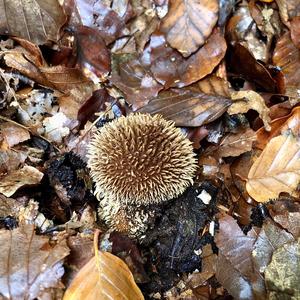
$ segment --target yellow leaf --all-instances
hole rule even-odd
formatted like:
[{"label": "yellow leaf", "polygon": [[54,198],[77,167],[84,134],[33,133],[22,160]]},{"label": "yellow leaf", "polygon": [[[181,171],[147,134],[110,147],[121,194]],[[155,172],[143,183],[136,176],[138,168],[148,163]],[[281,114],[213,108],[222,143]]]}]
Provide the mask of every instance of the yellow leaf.
[{"label": "yellow leaf", "polygon": [[279,193],[286,192],[296,196],[296,189],[300,180],[300,142],[291,134],[287,135],[281,135],[271,139],[259,157],[254,163],[251,168],[248,175],[248,180],[246,186],[249,195],[259,202],[265,202],[273,198],[278,197]]},{"label": "yellow leaf", "polygon": [[92,299],[103,300],[143,300],[144,298],[141,292],[135,282],[132,274],[127,265],[119,258],[107,252],[98,252],[98,254],[94,257],[78,272],[65,294],[63,300],[80,300],[85,299],[94,300]]}]

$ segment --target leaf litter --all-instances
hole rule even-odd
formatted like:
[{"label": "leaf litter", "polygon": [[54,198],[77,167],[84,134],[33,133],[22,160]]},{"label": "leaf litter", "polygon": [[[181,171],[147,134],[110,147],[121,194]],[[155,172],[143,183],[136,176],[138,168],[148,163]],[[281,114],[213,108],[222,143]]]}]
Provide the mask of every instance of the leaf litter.
[{"label": "leaf litter", "polygon": [[[4,299],[79,299],[89,292],[96,299],[201,299],[299,299],[299,259],[300,217],[299,190],[300,174],[299,107],[300,57],[299,53],[300,9],[296,0],[227,1],[187,0],[62,0],[14,1],[0,0],[0,12],[3,17],[0,28],[0,224],[1,255],[0,297]],[[197,171],[190,186],[179,196],[164,203],[130,205],[96,198],[94,194],[95,188],[89,171],[88,148],[98,130],[117,119],[139,113],[158,115],[171,122],[187,136],[193,149]],[[115,155],[119,147],[116,130],[109,155]],[[118,227],[111,227],[106,220],[116,215]],[[122,180],[130,183],[130,164],[127,177]],[[128,143],[135,131],[128,130]],[[155,141],[149,141],[149,152]]]}]

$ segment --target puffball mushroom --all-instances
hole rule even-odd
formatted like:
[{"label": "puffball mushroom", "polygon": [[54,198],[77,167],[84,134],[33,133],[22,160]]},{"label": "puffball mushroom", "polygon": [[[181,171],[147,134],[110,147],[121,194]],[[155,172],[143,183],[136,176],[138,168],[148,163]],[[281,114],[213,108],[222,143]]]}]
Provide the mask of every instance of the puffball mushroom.
[{"label": "puffball mushroom", "polygon": [[99,200],[104,197],[108,201],[113,201],[120,204],[125,203],[129,205],[146,205],[163,202],[176,197],[183,193],[188,186],[192,184],[196,169],[196,161],[192,145],[179,128],[176,128],[174,122],[165,120],[159,115],[139,114],[132,114],[127,117],[121,117],[103,126],[93,137],[88,148],[88,165],[91,171],[91,175],[96,187],[95,194]]}]

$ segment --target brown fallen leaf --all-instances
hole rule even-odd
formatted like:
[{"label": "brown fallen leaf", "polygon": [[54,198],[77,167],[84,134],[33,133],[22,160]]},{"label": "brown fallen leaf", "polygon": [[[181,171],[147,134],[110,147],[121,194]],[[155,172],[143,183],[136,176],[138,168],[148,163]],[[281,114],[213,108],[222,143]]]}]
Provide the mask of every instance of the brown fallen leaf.
[{"label": "brown fallen leaf", "polygon": [[59,37],[59,32],[62,26],[66,22],[66,17],[61,6],[59,4],[57,0],[43,0],[31,1],[9,0],[0,0],[0,13],[3,17],[0,28],[0,33],[3,34],[21,37],[38,44],[43,44],[50,40],[53,41],[57,41]]},{"label": "brown fallen leaf", "polygon": [[252,150],[252,145],[253,143],[256,139],[256,134],[252,129],[248,128],[247,129],[237,133],[230,133],[223,138],[220,143],[218,149],[218,153],[220,157],[237,156],[241,154]]},{"label": "brown fallen leaf", "polygon": [[252,253],[253,261],[258,271],[263,274],[266,268],[271,261],[272,256],[274,251],[286,243],[294,240],[294,237],[289,233],[274,224],[269,218],[264,224],[260,232],[254,245],[254,249]]},{"label": "brown fallen leaf", "polygon": [[287,299],[296,300],[300,298],[300,287],[299,283],[300,273],[300,238],[297,240],[283,245],[274,251],[271,262],[266,269],[265,274],[266,285],[268,290],[269,299]]},{"label": "brown fallen leaf", "polygon": [[255,146],[260,149],[263,149],[272,138],[279,135],[284,133],[285,132],[290,131],[294,136],[299,137],[300,137],[300,107],[295,107],[289,115],[274,120],[270,123],[271,129],[271,131],[267,132],[263,127],[258,130],[257,133],[257,141]]},{"label": "brown fallen leaf", "polygon": [[4,122],[6,123],[0,124],[0,139],[3,138],[3,141],[0,142],[0,148],[4,150],[5,149],[10,148],[29,139],[30,139],[30,133],[24,128],[13,123],[8,122]]},{"label": "brown fallen leaf", "polygon": [[229,108],[228,111],[229,115],[241,113],[245,113],[249,110],[252,109],[257,111],[264,124],[265,129],[269,132],[271,128],[269,124],[271,120],[269,116],[269,109],[266,105],[263,98],[257,93],[251,90],[247,90],[249,91],[244,91],[232,92],[231,95],[231,100],[235,100]]},{"label": "brown fallen leaf", "polygon": [[199,81],[196,83],[199,88],[200,91],[206,94],[223,96],[226,97],[230,98],[230,87],[229,82],[224,79],[213,74],[207,76],[203,79]]},{"label": "brown fallen leaf", "polygon": [[143,300],[144,298],[141,292],[135,282],[133,276],[128,267],[122,260],[108,252],[99,252],[98,257],[94,256],[77,274],[71,284],[66,291],[63,299],[66,300],[97,299],[110,300],[108,299],[121,300],[133,299],[136,300]]},{"label": "brown fallen leaf", "polygon": [[42,295],[44,289],[52,287],[57,287],[64,272],[63,265],[63,259],[69,254],[69,250],[66,245],[66,241],[62,240],[54,245],[50,245],[48,236],[39,236],[35,234],[34,225],[25,225],[13,230],[0,230],[0,251],[1,255],[0,282],[0,294],[7,299],[32,299],[37,298]]},{"label": "brown fallen leaf", "polygon": [[295,201],[291,201],[290,199],[286,199],[280,200],[280,199],[274,203],[268,204],[267,208],[272,218],[276,223],[280,224],[281,227],[285,229],[292,234],[296,238],[300,237],[300,203]]},{"label": "brown fallen leaf", "polygon": [[75,39],[77,58],[77,60],[82,69],[88,74],[90,72],[94,74],[104,80],[110,71],[111,65],[110,52],[106,46],[101,34],[97,29],[78,25],[71,31],[74,35]]},{"label": "brown fallen leaf", "polygon": [[266,202],[277,197],[282,192],[286,192],[292,195],[297,195],[296,189],[300,180],[300,145],[298,140],[291,134],[285,134],[287,135],[282,135],[272,138],[261,154],[254,163],[249,171],[247,185],[246,183],[246,188],[250,196],[254,198],[258,202]]},{"label": "brown fallen leaf", "polygon": [[250,81],[254,82],[254,83],[262,88],[266,91],[271,92],[276,92],[276,81],[272,77],[270,73],[266,67],[253,56],[250,52],[243,44],[237,43],[234,47],[233,51],[230,57],[230,65],[234,72],[238,74],[243,76]]},{"label": "brown fallen leaf", "polygon": [[291,21],[291,38],[293,42],[296,47],[300,48],[300,16],[295,16]]},{"label": "brown fallen leaf", "polygon": [[257,234],[252,230],[246,235],[244,234],[234,219],[228,215],[224,215],[219,221],[220,227],[215,239],[216,244],[219,249],[216,277],[224,286],[228,290],[239,299],[255,299],[254,295],[260,295],[260,299],[264,299],[265,293],[264,287],[260,275],[253,265],[252,260],[252,253]]},{"label": "brown fallen leaf", "polygon": [[[221,61],[225,55],[227,47],[226,42],[224,38],[219,30],[215,30],[208,40],[206,44],[196,52],[189,57],[185,59],[176,51],[167,44],[162,33],[158,32],[152,35],[149,45],[145,50],[144,55],[147,59],[144,58],[144,62],[150,67],[155,79],[167,88],[171,86],[174,87],[183,87],[191,84],[203,78],[207,75],[211,73],[214,69]],[[149,51],[151,57],[147,57]]]},{"label": "brown fallen leaf", "polygon": [[290,27],[290,19],[300,14],[299,0],[275,0],[278,6],[281,19],[284,24],[288,27]]},{"label": "brown fallen leaf", "polygon": [[219,220],[220,227],[219,231],[216,235],[215,238],[216,245],[218,246],[220,253],[226,257],[230,262],[234,268],[239,272],[246,278],[251,279],[253,276],[253,268],[251,260],[251,255],[256,238],[255,234],[251,230],[246,236],[242,231],[235,220],[229,215],[226,215]]},{"label": "brown fallen leaf", "polygon": [[36,169],[36,168],[29,166],[24,166],[23,168],[13,171],[7,175],[1,178],[0,185],[0,193],[4,194],[7,198],[11,196],[21,187],[25,185],[34,185],[39,183],[43,177],[43,173]]},{"label": "brown fallen leaf", "polygon": [[273,61],[274,65],[280,67],[284,75],[285,87],[285,94],[294,97],[298,98],[299,96],[298,91],[300,86],[299,81],[300,83],[300,50],[295,46],[290,37],[290,33],[287,32],[278,40],[275,49],[274,48]]},{"label": "brown fallen leaf", "polygon": [[112,76],[111,81],[115,86],[123,92],[126,100],[132,107],[133,111],[134,111],[146,105],[152,98],[157,96],[158,92],[163,88],[153,77],[149,69],[142,64],[139,58],[135,55],[120,55],[118,56],[114,56],[114,61],[115,67],[112,72]]},{"label": "brown fallen leaf", "polygon": [[62,92],[68,92],[74,88],[78,88],[83,85],[89,85],[90,81],[84,76],[81,70],[74,68],[70,68],[63,66],[59,66],[49,67],[46,65],[35,64],[36,62],[35,58],[23,49],[19,48],[15,48],[14,50],[4,52],[4,58],[6,65],[19,71],[20,73],[25,75],[42,85],[51,88],[56,89]]},{"label": "brown fallen leaf", "polygon": [[208,95],[202,93],[198,93],[183,89],[179,90],[173,89],[161,93],[147,105],[141,108],[138,112],[154,114],[160,114],[165,118],[174,121],[177,126],[196,127],[213,121],[221,116],[226,110],[231,103],[229,99],[224,97]]},{"label": "brown fallen leaf", "polygon": [[166,35],[167,40],[171,46],[181,52],[183,56],[187,57],[197,50],[199,46],[203,45],[208,37],[211,33],[218,19],[218,1],[214,0],[189,0],[185,1],[181,0],[171,0],[169,3],[169,10],[161,25],[161,29]]},{"label": "brown fallen leaf", "polygon": [[109,44],[124,34],[125,23],[122,17],[112,8],[108,6],[100,1],[86,0],[75,0],[70,3],[69,2],[68,13],[71,17],[69,24],[76,25],[80,24],[91,28],[95,28],[100,33],[106,44]]}]

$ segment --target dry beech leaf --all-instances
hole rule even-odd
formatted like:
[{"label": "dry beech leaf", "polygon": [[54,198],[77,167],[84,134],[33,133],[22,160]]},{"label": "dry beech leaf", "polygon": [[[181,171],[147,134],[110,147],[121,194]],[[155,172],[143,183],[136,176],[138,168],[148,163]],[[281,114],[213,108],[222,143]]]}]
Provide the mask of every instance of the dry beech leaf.
[{"label": "dry beech leaf", "polygon": [[291,38],[296,47],[300,48],[300,16],[295,16],[291,21]]},{"label": "dry beech leaf", "polygon": [[[162,33],[158,32],[154,33],[151,37],[149,45],[144,52],[143,59],[143,63],[148,65],[152,73],[157,81],[165,86],[165,88],[171,87],[183,87],[191,84],[203,78],[207,75],[211,73],[224,57],[227,49],[226,41],[219,30],[215,30],[209,38],[203,47],[189,57],[185,59],[175,50],[168,45]],[[150,53],[150,57],[148,58],[148,52]]]},{"label": "dry beech leaf", "polygon": [[253,268],[251,260],[251,255],[255,241],[256,237],[251,230],[246,236],[242,231],[235,220],[229,215],[226,215],[219,220],[220,227],[215,239],[216,244],[219,249],[220,253],[225,256],[227,260],[229,260],[233,267],[239,272],[246,278],[250,279],[253,275]]},{"label": "dry beech leaf", "polygon": [[103,78],[107,76],[110,71],[111,63],[110,52],[106,46],[104,41],[100,33],[97,29],[78,25],[73,29],[73,33],[75,38],[76,43],[77,59],[82,68],[87,70],[87,73],[90,72],[94,73],[97,77]]},{"label": "dry beech leaf", "polygon": [[128,103],[132,105],[133,110],[136,110],[146,105],[152,98],[157,96],[158,92],[163,88],[153,77],[150,71],[146,65],[145,67],[135,55],[119,55],[121,56],[116,56],[114,61],[115,67],[112,72],[112,76],[111,80],[114,85],[124,93],[125,98]]},{"label": "dry beech leaf", "polygon": [[230,98],[230,89],[229,82],[224,79],[217,76],[213,74],[214,75],[209,75],[196,83],[200,91],[206,94],[223,96],[226,97]]},{"label": "dry beech leaf", "polygon": [[251,168],[248,175],[248,180],[246,186],[247,191],[252,198],[259,202],[266,202],[277,197],[282,192],[286,192],[292,195],[297,195],[296,189],[300,180],[300,142],[291,134],[286,135],[281,135],[271,139],[261,154],[254,163]]},{"label": "dry beech leaf", "polygon": [[48,237],[44,236],[39,236],[35,234],[33,225],[26,225],[13,230],[0,230],[0,251],[1,255],[0,282],[0,294],[9,299],[14,299],[18,300],[25,299],[33,299],[37,298],[42,294],[44,289],[58,286],[61,277],[64,273],[63,264],[63,259],[69,254],[69,250],[64,240],[54,245],[50,245]]},{"label": "dry beech leaf", "polygon": [[295,107],[289,115],[273,120],[270,125],[271,125],[271,131],[267,132],[263,127],[258,130],[257,133],[257,142],[255,146],[260,149],[263,149],[272,138],[279,135],[284,133],[285,132],[290,131],[294,136],[299,137],[300,137],[300,107]]},{"label": "dry beech leaf", "polygon": [[6,123],[0,124],[0,140],[2,137],[3,141],[0,141],[0,149],[4,150],[12,147],[29,139],[30,139],[30,135],[29,131],[24,128],[13,123],[8,122],[4,122]]},{"label": "dry beech leaf", "polygon": [[243,76],[248,80],[253,82],[262,88],[266,91],[271,92],[276,92],[276,81],[272,77],[270,73],[264,65],[258,61],[244,45],[237,43],[234,47],[233,51],[230,57],[230,65],[234,72]]},{"label": "dry beech leaf", "polygon": [[207,95],[202,93],[198,93],[187,90],[177,90],[173,89],[169,91],[161,92],[158,97],[154,99],[147,105],[141,108],[138,112],[154,114],[161,114],[165,119],[173,120],[177,126],[196,127],[213,121],[221,116],[227,109],[231,102],[228,98],[217,96]]},{"label": "dry beech leaf", "polygon": [[253,91],[249,90],[247,91],[240,91],[231,93],[231,96],[232,100],[240,100],[242,101],[234,101],[230,108],[229,107],[228,112],[231,116],[232,114],[245,113],[251,109],[257,111],[264,124],[265,129],[268,131],[271,129],[269,123],[271,120],[269,116],[269,109],[266,105],[263,98],[257,93]]},{"label": "dry beech leaf", "polygon": [[269,220],[265,221],[255,243],[253,253],[252,251],[253,261],[257,268],[262,274],[265,270],[265,269],[269,264],[271,260],[273,252],[284,244],[294,240],[293,236],[289,233],[277,226],[273,222]]},{"label": "dry beech leaf", "polygon": [[20,51],[13,50],[4,53],[4,58],[6,65],[17,70],[21,73],[37,82],[42,85],[51,88],[56,89],[62,92],[68,92],[72,89],[77,88],[82,85],[89,85],[90,81],[82,74],[81,70],[74,68],[70,68],[62,66],[56,66],[52,67],[35,65],[34,62],[34,58],[28,53],[25,58],[25,54]]},{"label": "dry beech leaf", "polygon": [[218,19],[218,0],[171,0],[169,3],[169,9],[168,13],[162,22],[161,29],[166,35],[167,40],[171,46],[181,52],[183,56],[187,57],[198,49],[206,40],[211,33]]},{"label": "dry beech leaf", "polygon": [[290,199],[279,200],[275,202],[268,205],[267,207],[270,214],[273,219],[276,223],[280,224],[281,227],[285,229],[292,234],[296,238],[300,237],[300,203],[295,201],[290,201]]},{"label": "dry beech leaf", "polygon": [[238,299],[254,299],[254,294],[262,296],[257,299],[265,299],[263,297],[265,292],[261,277],[257,270],[254,267],[252,263],[252,253],[257,234],[252,229],[246,236],[241,230],[236,221],[230,215],[224,215],[219,221],[220,227],[215,239],[216,244],[219,249],[217,268],[216,277],[224,286],[231,293]]},{"label": "dry beech leaf", "polygon": [[235,133],[230,133],[224,137],[221,141],[219,146],[218,151],[220,157],[237,156],[241,154],[252,150],[252,145],[253,143],[256,139],[256,134],[252,129],[248,128],[247,129],[241,132]]},{"label": "dry beech leaf", "polygon": [[[106,45],[111,43],[122,35],[125,28],[125,23],[123,19],[114,10],[102,3],[102,1],[86,0],[75,0],[71,8],[72,11],[68,12],[72,19],[76,15],[80,20],[82,25],[97,29],[97,30],[105,41]],[[77,20],[72,20],[68,23],[73,23],[78,24]]]},{"label": "dry beech leaf", "polygon": [[35,168],[30,166],[25,166],[19,170],[13,171],[4,177],[1,178],[0,185],[0,193],[4,194],[7,198],[11,196],[21,187],[25,185],[34,185],[39,183],[43,177],[43,173],[42,173]]},{"label": "dry beech leaf", "polygon": [[107,252],[98,252],[98,262],[95,255],[77,274],[65,294],[63,299],[68,300],[95,299],[108,300],[112,299],[117,300],[143,300],[144,298],[141,292],[135,282],[133,276],[128,267],[121,259]]},{"label": "dry beech leaf", "polygon": [[273,62],[276,66],[280,67],[284,75],[286,94],[295,97],[299,98],[300,76],[300,50],[295,46],[290,37],[290,32],[287,32],[278,40],[275,48],[273,58]]},{"label": "dry beech leaf", "polygon": [[0,28],[0,33],[15,36],[21,37],[37,44],[43,44],[50,40],[53,41],[57,41],[59,36],[59,32],[66,19],[65,15],[62,8],[59,4],[57,0],[37,0],[33,1],[13,0],[0,0],[0,13],[1,17]]}]

